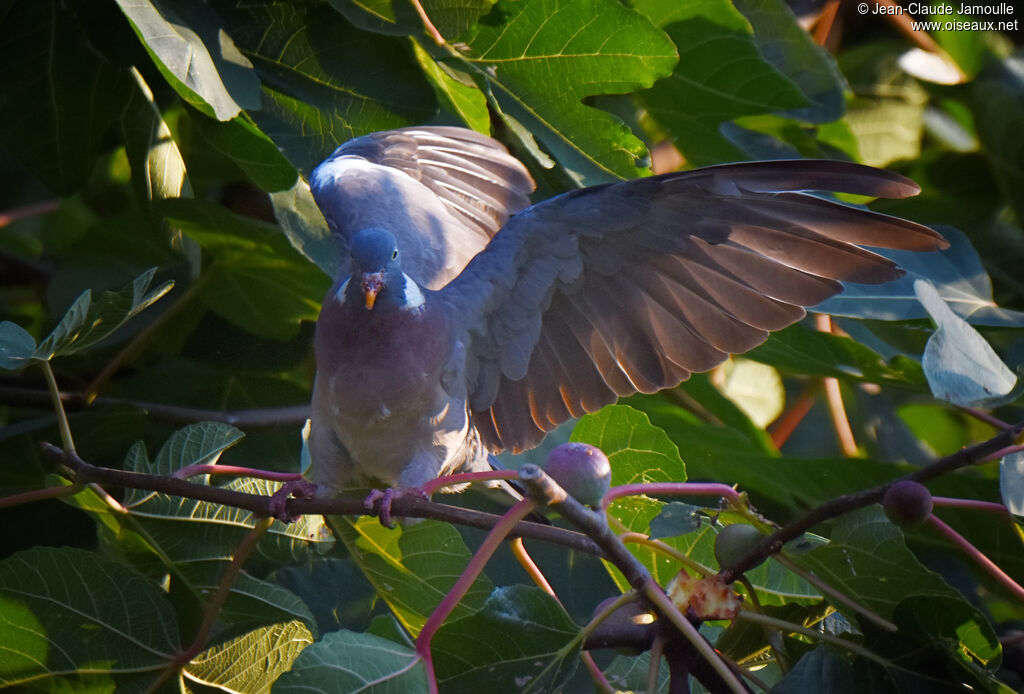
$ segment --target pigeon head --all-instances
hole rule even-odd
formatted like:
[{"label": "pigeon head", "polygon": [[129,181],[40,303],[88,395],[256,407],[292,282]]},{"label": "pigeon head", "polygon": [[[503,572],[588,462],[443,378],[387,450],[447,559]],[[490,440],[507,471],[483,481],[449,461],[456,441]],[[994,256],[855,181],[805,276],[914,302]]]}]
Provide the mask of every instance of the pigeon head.
[{"label": "pigeon head", "polygon": [[402,272],[396,240],[390,231],[380,228],[368,228],[359,231],[352,237],[349,248],[351,263],[351,275],[339,293],[343,302],[352,301],[361,303],[368,311],[380,306],[391,306],[409,310],[420,307],[423,303],[423,296],[414,281]]}]

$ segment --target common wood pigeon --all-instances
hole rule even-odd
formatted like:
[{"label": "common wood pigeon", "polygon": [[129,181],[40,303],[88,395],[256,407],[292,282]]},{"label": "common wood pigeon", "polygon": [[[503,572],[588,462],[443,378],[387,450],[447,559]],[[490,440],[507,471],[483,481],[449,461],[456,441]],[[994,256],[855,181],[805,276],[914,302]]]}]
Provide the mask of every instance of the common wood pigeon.
[{"label": "common wood pigeon", "polygon": [[903,274],[893,262],[856,245],[928,252],[948,246],[941,236],[920,224],[836,203],[798,191],[835,191],[890,198],[913,196],[920,187],[902,176],[861,165],[836,161],[796,160],[737,163],[578,189],[529,206],[534,184],[525,167],[494,140],[464,128],[418,127],[369,134],[342,145],[311,174],[311,192],[347,256],[323,305],[314,337],[317,369],[309,440],[312,482],[332,489],[376,485],[412,490],[445,473],[489,469],[488,453],[534,448],[556,425],[636,392],[650,393],[673,386],[763,342],[770,333],[803,318],[805,309],[843,291],[840,281],[878,284]]}]

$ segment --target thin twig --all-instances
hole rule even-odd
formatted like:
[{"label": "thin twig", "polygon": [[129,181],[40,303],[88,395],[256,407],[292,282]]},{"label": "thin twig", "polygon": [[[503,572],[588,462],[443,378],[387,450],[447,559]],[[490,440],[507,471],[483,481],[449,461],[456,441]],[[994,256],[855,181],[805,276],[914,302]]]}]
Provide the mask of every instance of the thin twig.
[{"label": "thin twig", "polygon": [[1019,423],[987,440],[956,452],[902,477],[873,488],[833,498],[823,503],[766,537],[745,553],[733,566],[724,568],[720,575],[724,581],[731,582],[764,558],[778,553],[786,542],[793,540],[823,521],[881,501],[889,487],[902,480],[912,480],[922,483],[957,469],[983,461],[991,454],[1015,444],[1024,431],[1024,423]]},{"label": "thin twig", "polygon": [[[275,408],[246,409],[229,411],[198,408],[104,396],[96,396],[88,407],[131,407],[161,420],[186,423],[209,421],[221,422],[245,429],[301,425],[309,416],[309,403]],[[48,406],[51,402],[51,395],[42,389],[13,386],[0,386],[0,401],[6,404]],[[76,411],[86,408],[85,396],[83,392],[63,391],[58,394],[66,410]]]},{"label": "thin twig", "polygon": [[40,363],[48,388],[53,408],[57,418],[59,431],[64,449],[71,453],[75,453],[75,448],[67,416],[60,398],[60,392],[51,366],[49,360],[39,362]]},{"label": "thin twig", "polygon": [[[839,380],[833,377],[823,377],[822,382],[827,404],[833,426],[843,454],[847,457],[857,457],[860,453],[848,418],[843,400]],[[815,324],[818,331],[831,334],[833,332],[831,318],[825,314],[816,314],[815,319]]]}]

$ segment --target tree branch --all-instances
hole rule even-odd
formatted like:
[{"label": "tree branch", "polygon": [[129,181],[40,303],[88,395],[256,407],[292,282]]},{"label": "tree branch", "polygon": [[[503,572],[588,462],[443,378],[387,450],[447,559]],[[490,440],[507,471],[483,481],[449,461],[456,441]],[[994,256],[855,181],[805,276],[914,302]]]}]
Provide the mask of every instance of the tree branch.
[{"label": "tree branch", "polygon": [[[169,476],[142,473],[95,466],[83,460],[78,456],[46,442],[42,442],[40,446],[44,455],[63,468],[70,480],[79,483],[92,483],[147,490],[250,510],[259,517],[270,516],[270,496],[243,493],[220,487],[200,484]],[[393,515],[412,518],[428,518],[486,530],[493,528],[502,519],[498,515],[439,503],[411,495],[395,498],[392,509]],[[539,523],[523,521],[516,525],[509,537],[521,537],[541,540],[593,555],[603,556],[601,549],[595,542],[582,533]],[[291,498],[287,500],[287,511],[295,517],[302,515],[366,515],[363,496],[307,499]]]},{"label": "tree branch", "polygon": [[1019,423],[1002,431],[990,439],[962,449],[912,473],[870,489],[837,497],[825,502],[766,537],[747,552],[733,566],[724,568],[720,574],[723,581],[730,582],[755,565],[762,559],[779,552],[785,543],[798,537],[819,523],[872,504],[881,502],[889,487],[902,480],[910,480],[922,483],[957,469],[982,461],[992,454],[1016,443],[1024,431],[1024,423]]}]

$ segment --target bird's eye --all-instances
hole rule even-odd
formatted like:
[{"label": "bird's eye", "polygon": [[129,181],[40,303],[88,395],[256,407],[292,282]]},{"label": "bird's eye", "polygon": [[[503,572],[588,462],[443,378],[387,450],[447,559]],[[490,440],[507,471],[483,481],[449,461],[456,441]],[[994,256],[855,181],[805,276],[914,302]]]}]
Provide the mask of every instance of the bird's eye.
[{"label": "bird's eye", "polygon": [[395,249],[392,254],[391,259],[393,260],[397,259],[398,255],[398,253],[397,249]]}]

